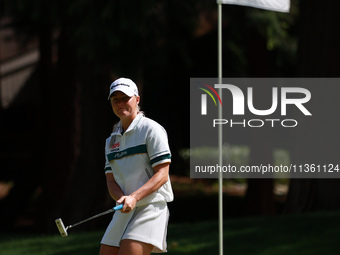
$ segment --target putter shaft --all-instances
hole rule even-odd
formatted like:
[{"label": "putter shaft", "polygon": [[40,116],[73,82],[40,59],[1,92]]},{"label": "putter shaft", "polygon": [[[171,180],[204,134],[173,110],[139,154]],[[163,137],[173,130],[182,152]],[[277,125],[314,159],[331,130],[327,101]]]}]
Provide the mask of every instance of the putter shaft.
[{"label": "putter shaft", "polygon": [[91,220],[102,216],[113,212],[117,210],[118,210],[122,209],[123,205],[122,204],[113,208],[98,214],[88,218],[84,220],[79,222],[72,225],[70,225],[65,228],[65,227],[61,218],[55,220],[55,222],[60,233],[62,237],[64,237],[68,236],[67,230],[79,225],[86,222]]}]

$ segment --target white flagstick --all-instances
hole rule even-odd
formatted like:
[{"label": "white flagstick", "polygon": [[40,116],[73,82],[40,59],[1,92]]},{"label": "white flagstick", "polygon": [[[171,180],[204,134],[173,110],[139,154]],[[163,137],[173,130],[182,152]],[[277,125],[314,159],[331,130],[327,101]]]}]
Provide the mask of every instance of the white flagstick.
[{"label": "white flagstick", "polygon": [[[219,230],[219,255],[223,255],[223,177],[222,170],[219,174]],[[222,85],[222,28],[222,5],[219,1],[218,6],[218,83]],[[223,163],[223,156],[222,149],[223,151],[222,145],[223,147],[222,134],[222,125],[219,125],[218,132],[219,159],[219,163],[221,167]],[[222,119],[222,106],[223,105],[219,104],[218,113],[219,119]],[[219,88],[219,94],[222,101],[222,90],[223,89]]]},{"label": "white flagstick", "polygon": [[[290,0],[217,0],[218,10],[218,80],[219,84],[222,84],[222,21],[222,4],[233,4],[247,6],[275,11],[282,12],[289,12],[290,6]],[[223,176],[221,171],[219,174],[219,254],[223,255]],[[221,167],[223,163],[223,156],[222,152],[223,148],[222,135],[222,125],[219,125],[218,133],[219,157],[219,163]],[[218,113],[219,119],[222,119],[222,107],[220,104]],[[222,90],[223,89],[219,88],[219,94],[222,99]]]}]

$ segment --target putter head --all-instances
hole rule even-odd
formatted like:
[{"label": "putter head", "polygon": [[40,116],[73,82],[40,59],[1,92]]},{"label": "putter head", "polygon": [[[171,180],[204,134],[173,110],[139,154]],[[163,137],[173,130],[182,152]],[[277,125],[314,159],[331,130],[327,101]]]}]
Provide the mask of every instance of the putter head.
[{"label": "putter head", "polygon": [[64,237],[68,236],[67,231],[67,227],[66,229],[63,223],[61,218],[58,219],[56,219],[55,222],[60,233],[62,237]]}]

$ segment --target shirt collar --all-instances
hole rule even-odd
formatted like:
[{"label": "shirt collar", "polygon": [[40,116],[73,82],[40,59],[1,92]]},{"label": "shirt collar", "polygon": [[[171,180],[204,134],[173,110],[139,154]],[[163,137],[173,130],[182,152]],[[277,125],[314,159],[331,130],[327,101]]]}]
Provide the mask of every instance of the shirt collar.
[{"label": "shirt collar", "polygon": [[[129,126],[127,130],[124,133],[128,132],[134,129],[135,127],[139,122],[144,115],[142,112],[139,112],[132,122]],[[111,136],[119,134],[121,135],[123,131],[122,124],[120,120],[117,125],[114,126],[113,131],[111,134]]]}]

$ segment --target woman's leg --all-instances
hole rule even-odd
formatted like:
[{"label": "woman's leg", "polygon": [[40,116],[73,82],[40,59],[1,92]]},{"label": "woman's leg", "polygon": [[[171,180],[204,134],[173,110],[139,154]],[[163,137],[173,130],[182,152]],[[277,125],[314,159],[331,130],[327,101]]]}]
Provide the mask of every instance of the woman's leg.
[{"label": "woman's leg", "polygon": [[121,244],[118,255],[149,255],[151,252],[153,248],[153,245],[137,241],[128,239],[125,239],[121,241]]},{"label": "woman's leg", "polygon": [[99,255],[118,255],[119,251],[119,247],[111,246],[103,244],[101,244],[100,249]]}]

